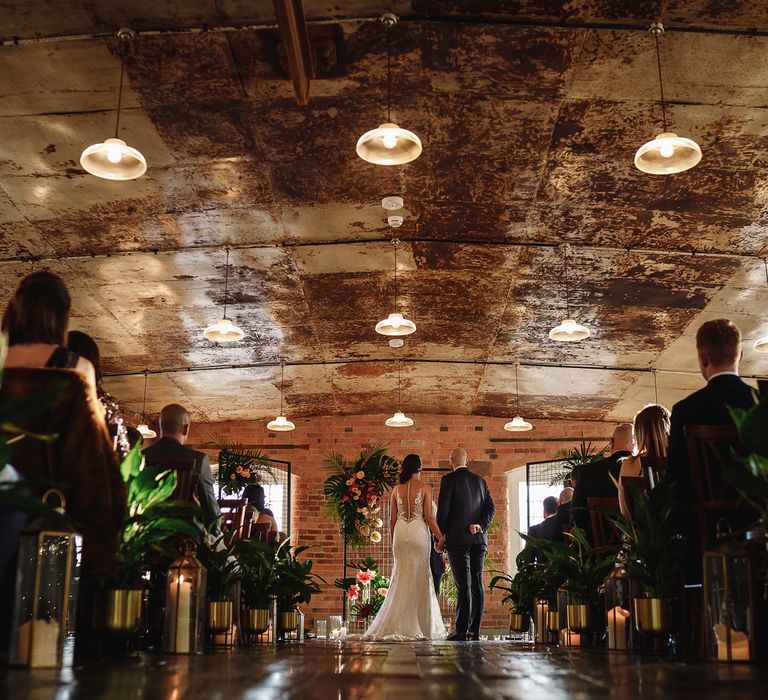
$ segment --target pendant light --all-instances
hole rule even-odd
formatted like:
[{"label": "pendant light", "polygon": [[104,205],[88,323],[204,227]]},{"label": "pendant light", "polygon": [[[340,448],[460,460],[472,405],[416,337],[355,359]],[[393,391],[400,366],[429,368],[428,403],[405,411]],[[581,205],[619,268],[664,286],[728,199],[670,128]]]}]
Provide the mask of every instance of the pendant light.
[{"label": "pendant light", "polygon": [[580,341],[589,337],[591,333],[589,329],[570,318],[569,294],[568,275],[568,254],[567,245],[564,248],[564,274],[565,290],[566,312],[566,319],[559,325],[550,330],[549,335],[550,339],[560,342],[575,342]]},{"label": "pendant light", "polygon": [[[768,334],[766,334],[756,340],[752,348],[757,352],[764,353],[768,353]],[[763,259],[764,264],[766,273],[766,279],[768,283],[768,259]]]},{"label": "pendant light", "polygon": [[657,370],[653,369],[655,370],[652,370],[654,382],[654,387],[655,405],[659,405],[658,387],[657,380]]},{"label": "pendant light", "polygon": [[511,432],[523,432],[532,430],[533,428],[532,424],[524,420],[519,411],[519,391],[518,370],[519,364],[516,364],[515,369],[516,402],[516,414],[512,421],[507,422],[504,426],[504,430]]},{"label": "pendant light", "polygon": [[144,370],[144,390],[143,407],[141,417],[141,422],[137,427],[137,429],[144,439],[152,439],[157,437],[157,433],[149,427],[145,420],[147,391],[148,371]]},{"label": "pendant light", "polygon": [[147,169],[146,159],[140,151],[126,144],[119,136],[120,114],[121,110],[125,68],[125,57],[128,43],[136,37],[135,31],[127,28],[123,28],[118,31],[117,36],[121,43],[121,69],[119,85],[114,138],[107,138],[104,142],[93,144],[84,150],[80,159],[80,163],[84,170],[93,175],[104,179],[121,181],[135,179],[143,175]]},{"label": "pendant light", "polygon": [[419,157],[422,151],[422,143],[416,134],[393,123],[391,117],[391,29],[398,21],[397,16],[391,13],[386,13],[380,19],[387,29],[387,122],[363,134],[357,141],[356,152],[362,159],[373,164],[382,165],[401,165],[412,161]]},{"label": "pendant light", "polygon": [[400,361],[397,362],[398,374],[398,410],[393,415],[384,422],[386,426],[395,428],[408,427],[412,426],[414,422],[411,418],[405,415],[401,410],[401,384]]},{"label": "pendant light", "polygon": [[416,324],[397,311],[398,303],[397,255],[397,247],[400,240],[396,238],[392,240],[394,248],[394,300],[395,312],[389,314],[387,318],[378,322],[375,327],[376,332],[385,336],[393,337],[410,335],[416,331]]},{"label": "pendant light", "polygon": [[702,157],[701,149],[696,142],[688,138],[680,137],[676,133],[668,131],[664,97],[659,44],[659,37],[664,31],[663,23],[652,23],[649,31],[654,35],[660,91],[663,131],[654,139],[642,145],[636,153],[634,161],[636,167],[645,173],[662,175],[678,173],[688,170],[698,164]]},{"label": "pendant light", "polygon": [[295,424],[286,418],[283,414],[283,402],[284,380],[284,361],[281,360],[280,366],[281,370],[280,395],[280,412],[278,416],[267,424],[267,429],[278,432],[287,432],[295,429]]},{"label": "pendant light", "polygon": [[224,305],[224,311],[222,319],[209,326],[204,330],[203,334],[206,339],[213,342],[222,342],[227,343],[241,341],[246,334],[227,317],[228,287],[229,249],[227,246],[226,251]]}]

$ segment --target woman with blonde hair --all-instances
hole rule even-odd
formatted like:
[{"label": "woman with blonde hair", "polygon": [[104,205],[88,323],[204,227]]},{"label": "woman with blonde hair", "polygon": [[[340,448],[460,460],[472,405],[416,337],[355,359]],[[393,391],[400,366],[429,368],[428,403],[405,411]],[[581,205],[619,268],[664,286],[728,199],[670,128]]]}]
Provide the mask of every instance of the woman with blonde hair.
[{"label": "woman with blonde hair", "polygon": [[633,421],[636,446],[636,451],[634,455],[623,460],[620,471],[618,492],[621,512],[627,516],[628,512],[624,490],[621,482],[624,477],[640,477],[645,476],[645,471],[650,467],[656,467],[666,462],[670,429],[670,413],[668,409],[658,404],[651,404],[646,406],[636,414]]}]

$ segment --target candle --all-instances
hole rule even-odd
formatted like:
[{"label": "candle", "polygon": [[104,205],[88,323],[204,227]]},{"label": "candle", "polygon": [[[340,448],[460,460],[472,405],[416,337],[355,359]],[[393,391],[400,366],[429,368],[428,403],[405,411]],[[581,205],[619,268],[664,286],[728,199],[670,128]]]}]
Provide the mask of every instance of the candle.
[{"label": "candle", "polygon": [[191,601],[191,582],[185,581],[182,574],[171,586],[168,604],[168,613],[171,619],[169,648],[172,652],[181,653],[190,653]]},{"label": "candle", "polygon": [[628,648],[627,639],[628,635],[630,611],[617,606],[608,611],[608,647],[611,649],[617,649],[624,650]]},{"label": "candle", "polygon": [[565,646],[581,646],[581,637],[579,634],[572,632],[569,628],[565,628],[561,630],[561,638]]},{"label": "candle", "polygon": [[549,610],[547,602],[541,601],[537,601],[535,607],[536,642],[541,643],[546,642],[546,630],[547,614]]},{"label": "candle", "polygon": [[[750,661],[749,637],[742,632],[731,629],[726,631],[726,625],[719,623],[714,626],[714,631],[717,643],[717,657],[719,661]],[[728,633],[730,633],[730,660],[728,654]]]},{"label": "candle", "polygon": [[41,618],[23,623],[19,628],[17,651],[17,663],[24,666],[37,667],[59,667],[59,643],[60,627],[58,622],[53,619],[45,620]]}]

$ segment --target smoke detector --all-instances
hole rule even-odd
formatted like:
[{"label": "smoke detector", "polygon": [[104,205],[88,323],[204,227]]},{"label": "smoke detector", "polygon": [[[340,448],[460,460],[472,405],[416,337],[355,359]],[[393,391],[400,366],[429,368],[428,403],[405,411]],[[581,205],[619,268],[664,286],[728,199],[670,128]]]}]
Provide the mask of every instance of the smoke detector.
[{"label": "smoke detector", "polygon": [[395,348],[399,348],[403,347],[404,343],[403,339],[401,338],[391,338],[388,343],[390,347]]},{"label": "smoke detector", "polygon": [[399,209],[403,208],[404,204],[403,198],[398,196],[388,196],[383,198],[381,203],[383,208],[388,211],[395,211]]},{"label": "smoke detector", "polygon": [[404,219],[401,215],[389,215],[387,219],[389,226],[393,228],[398,228],[403,225]]}]

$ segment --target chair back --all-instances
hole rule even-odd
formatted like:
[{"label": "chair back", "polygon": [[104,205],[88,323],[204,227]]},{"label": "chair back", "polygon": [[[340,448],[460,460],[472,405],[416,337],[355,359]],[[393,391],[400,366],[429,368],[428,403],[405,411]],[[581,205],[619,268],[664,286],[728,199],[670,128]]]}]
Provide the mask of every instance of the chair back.
[{"label": "chair back", "polygon": [[255,540],[269,544],[274,544],[277,540],[278,532],[270,530],[270,523],[261,523],[251,522],[250,537]]},{"label": "chair back", "polygon": [[242,538],[248,504],[247,499],[219,499],[218,502],[221,514],[221,524],[222,532],[226,533],[227,542],[230,543]]},{"label": "chair back", "polygon": [[619,512],[619,501],[617,497],[587,497],[587,507],[589,511],[592,534],[592,545],[595,547],[603,547],[615,544],[620,544],[620,534],[617,529],[604,512],[599,512],[595,509],[613,509]]},{"label": "chair back", "polygon": [[[710,546],[716,535],[717,522],[722,518],[738,517],[738,498],[736,492],[722,477],[723,472],[733,464],[735,451],[740,447],[738,433],[735,426],[705,426],[687,425],[684,429],[688,450],[693,501],[695,506],[701,546],[702,550]],[[737,526],[737,522],[731,521],[732,526]]]},{"label": "chair back", "polygon": [[645,478],[648,489],[654,488],[665,479],[668,461],[666,457],[659,457],[651,458],[646,456],[641,458],[641,464],[643,471],[643,477]]},{"label": "chair back", "polygon": [[162,469],[175,471],[177,476],[177,484],[172,498],[175,500],[187,501],[192,502],[197,490],[198,478],[195,472],[196,463],[194,459],[191,460],[173,460],[151,461],[152,464]]},{"label": "chair back", "polygon": [[634,496],[635,490],[646,493],[650,490],[646,473],[642,476],[633,477],[629,476],[623,476],[620,483],[624,494],[624,501],[628,510],[629,517],[633,517],[634,513]]}]

